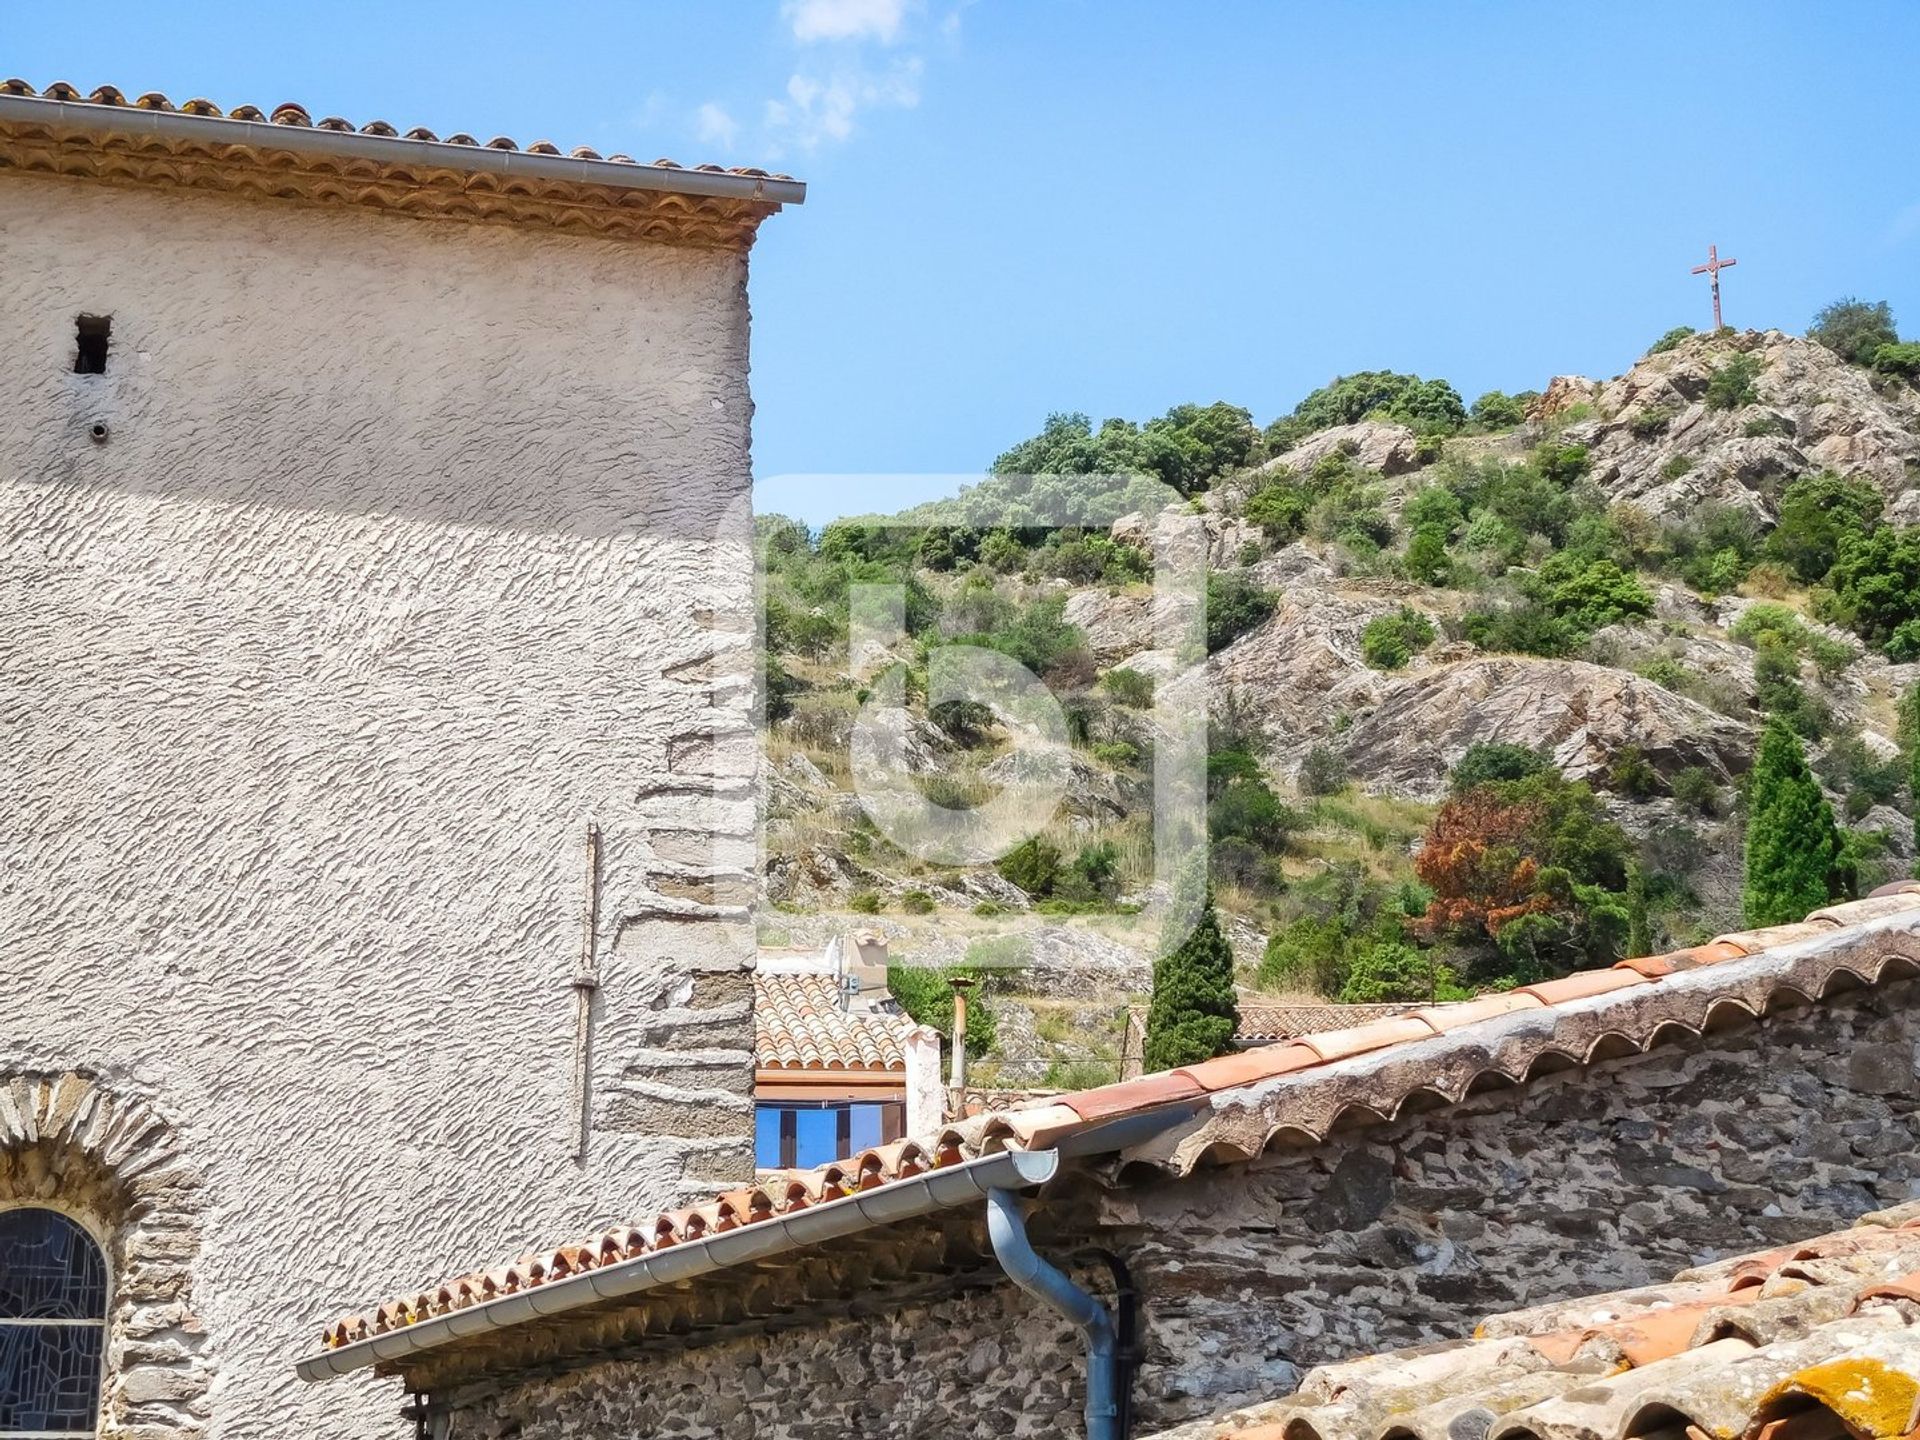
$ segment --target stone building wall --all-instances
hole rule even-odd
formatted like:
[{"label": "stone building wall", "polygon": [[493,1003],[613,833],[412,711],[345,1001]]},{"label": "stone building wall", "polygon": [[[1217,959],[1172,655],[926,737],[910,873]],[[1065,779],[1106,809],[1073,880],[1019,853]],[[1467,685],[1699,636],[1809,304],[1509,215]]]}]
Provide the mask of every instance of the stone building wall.
[{"label": "stone building wall", "polygon": [[[1661,1280],[1699,1259],[1805,1238],[1920,1193],[1919,985],[1905,984],[1732,1030],[1344,1135],[1314,1150],[1112,1192],[1087,1187],[1046,1202],[1031,1222],[1042,1253],[1060,1257],[1091,1244],[1121,1255],[1142,1297],[1145,1357],[1135,1390],[1140,1434],[1288,1390],[1302,1367],[1362,1352],[1463,1335],[1486,1312]],[[813,1440],[1077,1435],[1081,1397],[1077,1336],[1005,1282],[919,1302],[867,1295],[857,1317],[729,1338],[451,1397],[447,1440],[649,1440]]]},{"label": "stone building wall", "polygon": [[[750,935],[737,916],[752,848],[746,261],[738,254],[9,173],[0,178],[0,535],[1,930],[0,1081],[75,1072],[165,1109],[196,1166],[203,1225],[183,1302],[204,1332],[213,1377],[197,1401],[141,1434],[400,1436],[412,1433],[391,1390],[369,1380],[315,1390],[292,1378],[323,1320],[473,1263],[708,1194],[750,1172]],[[600,830],[586,1153],[580,1151],[575,974],[586,948],[589,820]],[[76,316],[112,317],[107,373],[74,374]]]}]

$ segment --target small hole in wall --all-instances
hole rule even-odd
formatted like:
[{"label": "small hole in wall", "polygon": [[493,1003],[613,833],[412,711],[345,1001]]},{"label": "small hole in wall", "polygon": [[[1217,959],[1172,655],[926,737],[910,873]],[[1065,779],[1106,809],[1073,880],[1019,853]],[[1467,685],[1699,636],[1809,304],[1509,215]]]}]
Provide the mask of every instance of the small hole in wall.
[{"label": "small hole in wall", "polygon": [[105,422],[94,422],[89,429],[90,439],[97,444],[104,444],[109,437],[109,428]]},{"label": "small hole in wall", "polygon": [[78,315],[76,324],[77,346],[74,372],[78,374],[102,374],[106,373],[111,323],[111,316]]}]

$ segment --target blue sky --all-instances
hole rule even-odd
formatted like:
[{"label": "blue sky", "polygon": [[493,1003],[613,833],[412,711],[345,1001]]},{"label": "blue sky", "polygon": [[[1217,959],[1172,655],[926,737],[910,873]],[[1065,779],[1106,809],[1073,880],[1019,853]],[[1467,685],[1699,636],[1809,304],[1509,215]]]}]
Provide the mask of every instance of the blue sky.
[{"label": "blue sky", "polygon": [[[1617,373],[1669,325],[1709,322],[1705,280],[1687,274],[1713,240],[1741,263],[1724,277],[1728,323],[1802,329],[1818,305],[1845,292],[1890,300],[1910,336],[1920,332],[1920,174],[1909,126],[1920,61],[1920,4],[1154,4],[1074,0],[761,0],[757,3],[447,3],[287,5],[109,0],[80,5],[0,0],[0,69],[42,85],[57,79],[265,106],[292,98],[321,113],[698,161],[768,164],[810,181],[809,203],[769,222],[754,255],[756,474],[974,472],[1058,408],[1143,418],[1180,401],[1230,399],[1268,420],[1336,373],[1380,366],[1449,377],[1464,394],[1541,386],[1554,372]],[[809,518],[919,498],[923,487],[899,478],[778,493]]]}]

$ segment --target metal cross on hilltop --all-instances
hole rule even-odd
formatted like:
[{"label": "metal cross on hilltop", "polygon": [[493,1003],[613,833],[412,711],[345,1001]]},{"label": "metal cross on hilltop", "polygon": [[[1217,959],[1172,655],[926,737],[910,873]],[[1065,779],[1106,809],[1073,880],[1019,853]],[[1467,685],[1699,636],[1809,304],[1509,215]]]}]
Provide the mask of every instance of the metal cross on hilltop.
[{"label": "metal cross on hilltop", "polygon": [[1723,327],[1721,315],[1719,270],[1737,265],[1737,259],[1721,259],[1717,254],[1717,247],[1710,243],[1708,261],[1704,265],[1693,267],[1690,273],[1696,275],[1705,273],[1711,276],[1714,328],[1716,332]]}]

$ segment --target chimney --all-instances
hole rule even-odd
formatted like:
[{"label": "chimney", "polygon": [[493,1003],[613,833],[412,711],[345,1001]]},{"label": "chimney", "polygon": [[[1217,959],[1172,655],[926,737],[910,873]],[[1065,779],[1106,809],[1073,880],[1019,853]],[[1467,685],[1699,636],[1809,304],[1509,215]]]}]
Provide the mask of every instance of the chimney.
[{"label": "chimney", "polygon": [[967,996],[974,982],[971,978],[956,975],[950,982],[954,1003],[950,1073],[950,1088],[953,1092],[954,1104],[957,1112],[963,1103],[966,1078]]}]

